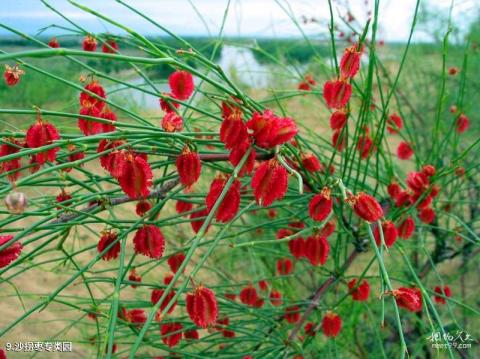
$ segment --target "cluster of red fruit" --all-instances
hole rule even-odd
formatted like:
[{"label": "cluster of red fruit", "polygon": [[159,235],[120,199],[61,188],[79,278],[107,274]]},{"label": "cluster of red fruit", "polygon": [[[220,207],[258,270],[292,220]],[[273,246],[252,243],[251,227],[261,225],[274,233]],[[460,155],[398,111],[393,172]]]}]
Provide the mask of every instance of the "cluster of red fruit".
[{"label": "cluster of red fruit", "polygon": [[[440,193],[440,187],[432,183],[436,170],[434,166],[430,165],[424,165],[421,171],[417,172],[413,171],[407,174],[406,183],[407,188],[403,189],[397,182],[392,182],[387,189],[394,206],[398,208],[402,208],[415,206],[417,210],[419,219],[424,223],[428,224],[432,223],[435,218],[435,212],[431,205],[434,199]],[[400,237],[404,239],[409,239],[415,228],[415,223],[412,217],[408,216],[399,222],[398,230]],[[394,240],[390,241],[392,245]]]},{"label": "cluster of red fruit", "polygon": [[[253,144],[266,149],[271,149],[292,139],[298,131],[295,123],[292,119],[278,117],[271,110],[266,110],[262,113],[254,112],[250,120],[244,123],[243,113],[238,104],[241,100],[233,99],[222,103],[222,115],[223,119],[220,130],[220,138],[229,152],[229,160],[233,166],[238,166],[243,159],[243,164],[236,174],[240,177],[249,174],[254,170],[256,154]],[[287,170],[279,162],[276,157],[259,163],[252,177],[251,184],[256,201],[263,206],[269,206],[275,201],[283,198],[287,190],[288,176]],[[201,172],[201,163],[199,155],[187,145],[177,158],[176,164],[181,183],[186,186],[188,191],[197,181]],[[219,204],[215,214],[215,219],[220,222],[227,222],[234,218],[239,210],[241,185],[239,180],[235,178]],[[207,215],[213,208],[227,184],[231,180],[231,176],[223,173],[216,176],[211,183],[210,188],[205,200],[206,209],[197,211],[190,215],[191,220]],[[184,202],[178,202],[176,210],[180,213],[192,210],[192,206]],[[199,220],[191,223],[197,233],[203,222]]]},{"label": "cluster of red fruit", "polygon": [[[213,291],[199,284],[191,293],[187,293],[185,300],[187,313],[198,328],[205,328],[217,324],[218,308],[216,297]],[[136,232],[133,240],[136,253],[157,259],[163,256],[165,241],[160,229],[153,225],[145,225]],[[183,330],[183,324],[176,322],[161,323],[162,341],[171,348],[180,342],[182,335],[188,340],[200,338],[197,329]],[[158,322],[162,322],[162,314],[171,314],[177,306],[177,299],[167,308],[168,304],[177,296],[176,290],[172,289],[167,293],[165,289],[154,289],[151,293],[150,300],[153,306],[157,305],[159,309],[155,317]],[[97,247],[104,260],[109,260],[117,258],[121,248],[117,233],[110,231],[104,231]],[[140,326],[146,321],[147,317],[144,309],[135,309],[127,310],[122,308],[119,314],[120,318],[130,323]],[[172,273],[164,278],[163,282],[165,286],[169,285],[185,259],[185,255],[180,252],[170,256],[167,261]],[[138,283],[143,279],[132,268],[128,278],[133,283],[131,287],[136,288]]]},{"label": "cluster of red fruit", "polygon": [[[80,94],[79,102],[81,107],[80,112],[80,116],[87,116],[99,118],[114,122],[118,119],[116,115],[108,106],[104,101],[106,98],[106,93],[103,87],[96,81],[93,80],[84,87],[85,91]],[[80,118],[78,120],[78,126],[85,136],[93,135],[115,131],[115,125],[112,123],[97,122],[90,119]]]},{"label": "cluster of red fruit", "polygon": [[[92,35],[87,35],[82,42],[82,47],[84,51],[95,52],[97,48],[97,41]],[[112,38],[110,38],[102,43],[102,52],[107,53],[117,53],[119,49],[117,42]],[[52,39],[49,43],[49,47],[59,47],[58,41],[56,39]]]},{"label": "cluster of red fruit", "polygon": [[[198,233],[204,222],[204,218],[215,209],[214,217],[216,221],[225,223],[233,220],[239,210],[242,191],[240,177],[252,174],[250,186],[257,204],[266,207],[285,196],[288,183],[288,173],[278,154],[269,159],[257,162],[256,148],[271,150],[292,140],[298,131],[295,121],[288,117],[279,117],[270,110],[253,112],[248,120],[244,120],[243,100],[233,97],[222,102],[222,122],[218,136],[229,154],[231,167],[238,167],[234,174],[219,173],[212,181],[203,206],[193,209],[192,203],[178,200],[175,207],[179,214],[189,213],[193,232]],[[153,182],[153,173],[146,154],[134,151],[125,140],[100,139],[97,150],[102,167],[117,179],[122,190],[129,198],[137,200],[136,213],[143,217],[152,207],[148,200]],[[335,230],[335,221],[327,221],[332,213],[334,204],[331,187],[326,187],[311,196],[308,207],[309,217],[316,222],[322,222],[323,226],[306,239],[297,234],[306,226],[301,222],[294,222],[278,231],[277,239],[292,238],[288,240],[288,249],[296,261],[305,257],[312,266],[325,265],[330,249],[328,238]],[[361,51],[356,44],[345,50],[341,60],[339,79],[325,82],[323,95],[328,107],[334,109],[329,122],[333,132],[333,144],[340,152],[345,146],[344,130],[348,117],[347,105],[352,93],[351,79],[359,72]],[[403,190],[399,184],[393,183],[387,188],[395,207],[416,206],[419,219],[425,223],[431,223],[436,215],[430,205],[440,189],[430,183],[435,174],[435,167],[427,165],[421,171],[409,173],[406,180],[407,189]],[[27,131],[24,142],[8,138],[0,148],[0,157],[12,155],[26,148],[46,148],[30,156],[30,169],[36,171],[47,162],[55,162],[60,147],[54,143],[60,139],[60,133],[53,124],[43,120],[39,114],[37,120]],[[78,126],[84,135],[89,136],[115,131],[116,116],[106,104],[106,91],[98,81],[93,80],[84,87],[79,99],[81,108]],[[349,193],[346,199],[357,216],[370,224],[381,220],[384,245],[391,247],[398,237],[408,240],[415,228],[413,217],[402,218],[398,227],[390,220],[384,220],[384,210],[375,198],[361,191],[355,195]],[[218,318],[218,306],[214,292],[199,284],[186,297],[186,309],[192,321],[200,328],[214,327],[226,337],[234,337],[236,333],[228,328],[229,317]],[[160,105],[165,113],[160,125],[165,132],[177,132],[183,130],[183,120],[177,111],[182,101],[189,100],[194,90],[194,82],[191,74],[180,69],[169,76],[170,93],[161,95]],[[165,249],[165,238],[160,228],[154,224],[144,224],[133,234],[134,253],[154,259],[163,258]],[[201,157],[193,146],[186,144],[176,159],[176,166],[181,184],[190,192],[200,178],[202,167]],[[264,281],[259,281],[259,288],[266,296],[259,294],[255,286],[249,285],[239,292],[240,301],[247,306],[258,308],[263,306],[267,296],[273,306],[280,306],[283,302],[282,293]],[[120,237],[113,230],[104,230],[96,247],[103,260],[117,259],[121,250]],[[394,296],[398,305],[412,311],[420,311],[422,307],[422,295],[419,289],[402,287],[387,293]],[[177,296],[175,290],[155,289],[151,293],[151,303],[160,307],[155,319],[162,321],[162,314],[171,314],[177,305],[176,300],[167,310],[167,305]],[[161,324],[162,341],[171,348],[181,340],[183,327],[178,321]],[[347,285],[353,300],[362,301],[369,299],[370,284],[365,280],[352,279]],[[329,311],[322,320],[321,327],[326,336],[337,336],[343,322],[338,314]],[[0,268],[8,265],[20,255],[22,244],[15,242],[0,252]],[[139,326],[146,321],[146,313],[141,309],[127,310],[123,307],[118,314],[121,319]],[[8,178],[13,182],[18,179],[21,167],[20,157],[2,162],[0,170],[8,173]],[[375,150],[367,128],[357,145],[363,159]],[[319,171],[322,166],[316,156],[302,154],[302,167],[310,172]],[[294,263],[288,258],[280,258],[276,264],[278,275],[288,276],[294,269]],[[285,308],[284,319],[291,324],[300,321],[301,307],[295,305]],[[183,252],[169,256],[167,261],[172,273],[177,273],[185,259]],[[387,130],[393,134],[402,129],[402,119],[394,113],[387,121]],[[10,86],[18,83],[22,70],[8,67],[4,77]],[[79,165],[84,158],[84,154],[73,146],[68,145],[68,161]],[[63,190],[56,198],[60,208],[72,202],[72,196]],[[95,51],[97,43],[93,37],[87,36],[83,42],[84,51]],[[316,82],[308,75],[298,88],[309,91]],[[398,154],[400,158],[409,158],[413,152],[405,142]],[[318,327],[309,321],[304,328],[306,335],[314,335]],[[103,52],[117,52],[118,46],[110,39]],[[185,339],[199,339],[196,329],[183,332]],[[128,279],[133,283],[141,282],[141,277],[132,269]],[[373,230],[377,245],[383,245],[379,226]],[[435,292],[449,298],[451,289],[436,287]],[[14,236],[2,236],[0,246],[12,240]],[[165,286],[170,284],[174,276],[170,275],[164,279]],[[227,293],[226,298],[235,301],[235,294]],[[437,303],[445,300],[440,295]],[[57,48],[58,42],[49,45]]]},{"label": "cluster of red fruit", "polygon": [[[20,69],[18,65],[11,67],[9,65],[5,65],[4,77],[7,85],[12,86],[16,85],[20,81],[20,77],[26,73]],[[117,53],[119,49],[118,43],[112,38],[109,38],[102,43],[102,52],[107,53]],[[89,35],[83,39],[82,43],[82,47],[84,51],[95,52],[97,48],[97,40],[93,36]],[[51,48],[60,48],[60,42],[55,38],[49,39],[48,46]]]},{"label": "cluster of red fruit", "polygon": [[[351,80],[356,76],[360,68],[360,58],[363,50],[358,43],[346,48],[339,65],[340,69],[339,78],[334,80],[330,80],[325,83],[323,89],[323,96],[328,108],[336,110],[331,114],[330,121],[330,127],[333,131],[332,140],[332,145],[337,151],[342,152],[346,145],[347,133],[345,128],[348,118],[348,103],[352,94]],[[367,126],[364,130],[363,135],[359,136],[356,148],[360,153],[362,159],[366,158],[375,151],[373,140],[371,138]]]}]

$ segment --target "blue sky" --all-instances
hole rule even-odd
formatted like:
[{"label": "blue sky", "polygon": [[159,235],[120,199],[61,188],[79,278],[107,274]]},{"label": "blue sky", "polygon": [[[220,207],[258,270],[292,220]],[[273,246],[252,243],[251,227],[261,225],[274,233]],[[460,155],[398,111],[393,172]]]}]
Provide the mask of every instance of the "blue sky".
[{"label": "blue sky", "polygon": [[[288,0],[288,6],[286,0],[232,0],[224,31],[226,36],[300,36],[299,32],[284,10],[289,7],[298,20],[302,15],[313,16],[323,21],[319,24],[303,26],[304,31],[311,34],[327,31],[325,23],[329,15],[327,0]],[[218,34],[228,0],[124,0],[128,3],[176,33],[183,35],[195,35]],[[44,6],[39,0],[2,0],[2,9],[0,15],[0,22],[31,34],[41,28],[52,24],[65,25],[63,20]],[[379,35],[387,41],[404,41],[408,36],[416,0],[381,0]],[[159,34],[154,27],[113,0],[76,0],[81,4],[107,15],[120,22],[144,34]],[[106,31],[114,33],[120,32],[113,26],[102,22],[72,5],[66,0],[48,0],[50,4],[74,21],[93,32]],[[473,20],[478,0],[456,0],[453,15],[456,20],[465,27]],[[335,13],[345,13],[341,5],[348,3],[354,14],[361,20],[365,20],[365,0],[334,0]],[[420,0],[425,4],[435,7],[447,13],[451,0]],[[420,31],[416,35],[416,40],[428,40],[430,34]],[[374,0],[368,0],[370,8]],[[0,29],[0,33],[5,34],[4,30]],[[203,22],[198,14],[203,16]]]}]

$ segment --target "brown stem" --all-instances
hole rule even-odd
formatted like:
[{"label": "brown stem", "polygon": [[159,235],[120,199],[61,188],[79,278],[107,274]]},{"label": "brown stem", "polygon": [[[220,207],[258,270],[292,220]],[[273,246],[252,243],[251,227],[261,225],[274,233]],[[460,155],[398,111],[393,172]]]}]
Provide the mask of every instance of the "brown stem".
[{"label": "brown stem", "polygon": [[[166,193],[172,189],[179,183],[179,179],[175,179],[167,183],[161,187],[153,191],[146,197],[132,198],[128,196],[123,196],[115,198],[107,198],[106,203],[111,206],[113,206],[125,203],[142,199],[160,198],[164,198]],[[78,211],[82,213],[66,214],[62,215],[57,219],[49,223],[52,224],[64,223],[70,221],[71,221],[85,214],[90,213],[99,208],[101,208],[101,212],[107,208],[102,204],[95,204],[90,206],[85,207]]]},{"label": "brown stem", "polygon": [[314,295],[314,296],[309,305],[303,314],[301,318],[296,324],[294,328],[291,332],[288,338],[289,342],[295,339],[296,336],[302,327],[305,322],[313,311],[319,304],[320,300],[322,296],[336,281],[346,270],[352,263],[357,256],[359,252],[355,249],[350,255],[344,264],[339,272],[332,275],[325,281],[322,284],[317,290]]}]

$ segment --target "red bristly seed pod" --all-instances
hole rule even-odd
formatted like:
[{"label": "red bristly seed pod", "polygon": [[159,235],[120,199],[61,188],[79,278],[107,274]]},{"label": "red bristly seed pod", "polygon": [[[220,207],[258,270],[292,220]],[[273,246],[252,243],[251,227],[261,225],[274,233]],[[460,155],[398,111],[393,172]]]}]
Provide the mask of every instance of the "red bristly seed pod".
[{"label": "red bristly seed pod", "polygon": [[350,84],[344,81],[340,80],[326,81],[323,88],[323,96],[325,100],[328,107],[332,109],[339,109],[344,108],[347,103],[351,97],[352,89]]},{"label": "red bristly seed pod", "polygon": [[454,172],[456,176],[461,177],[465,175],[465,168],[463,166],[460,166],[456,167]]},{"label": "red bristly seed pod", "polygon": [[282,305],[283,302],[281,293],[278,291],[274,289],[270,292],[270,294],[269,298],[272,305],[274,306],[278,306]]},{"label": "red bristly seed pod", "polygon": [[[226,223],[234,218],[238,211],[240,203],[240,183],[238,180],[234,180],[218,207],[215,216],[217,221]],[[205,200],[208,211],[211,211],[219,198],[229,178],[222,174],[214,178],[212,182],[208,193]]]},{"label": "red bristly seed pod", "polygon": [[255,287],[251,286],[246,287],[240,292],[239,296],[240,300],[242,303],[252,307],[256,306],[256,304],[259,298],[256,290]]},{"label": "red bristly seed pod", "polygon": [[412,312],[418,312],[422,310],[422,295],[420,289],[416,288],[409,288],[401,287],[386,294],[391,294],[394,296],[398,306],[406,309]]},{"label": "red bristly seed pod", "polygon": [[170,93],[163,93],[164,97],[159,99],[160,106],[163,111],[168,113],[169,112],[175,112],[175,109],[178,109],[180,106],[180,104],[176,102],[171,100],[172,99],[177,99]]},{"label": "red bristly seed pod", "polygon": [[406,205],[408,206],[412,204],[411,197],[411,193],[408,192],[410,191],[401,191],[397,196],[395,199],[395,206],[398,207],[403,207],[401,206]]},{"label": "red bristly seed pod", "polygon": [[83,116],[95,117],[100,118],[101,116],[100,111],[95,107],[81,107],[77,124],[79,128],[85,136],[95,135],[103,132],[103,123],[80,117]]},{"label": "red bristly seed pod", "polygon": [[[201,218],[207,216],[209,212],[207,208],[201,210],[193,212],[190,216],[190,220],[191,226],[194,232],[198,233],[200,229],[203,225],[205,220],[205,218]],[[210,224],[209,224],[204,233],[208,232],[209,227],[210,229]]]},{"label": "red bristly seed pod", "polygon": [[[115,113],[107,106],[105,106],[103,110],[100,114],[100,117],[103,119],[115,122],[116,120],[117,122],[117,117]],[[105,133],[112,132],[116,130],[116,128],[115,124],[102,123],[102,132]]]},{"label": "red bristly seed pod", "polygon": [[202,286],[198,286],[193,293],[188,293],[186,297],[186,309],[192,321],[199,327],[204,328],[215,323],[218,315],[218,310],[217,301],[213,292],[209,289]]},{"label": "red bristly seed pod", "polygon": [[223,332],[222,330],[222,335],[226,338],[231,338],[235,337],[235,332],[230,330],[224,330]]},{"label": "red bristly seed pod", "polygon": [[332,145],[337,151],[342,152],[346,145],[346,142],[347,134],[340,129],[334,131],[332,137]]},{"label": "red bristly seed pod", "polygon": [[30,166],[29,172],[32,174],[37,172],[40,170],[41,166],[38,162],[36,157],[37,157],[36,155],[32,155],[30,158],[29,164]]},{"label": "red bristly seed pod", "polygon": [[[93,80],[83,88],[86,90],[98,96],[95,97],[86,92],[82,91],[79,98],[80,106],[88,108],[94,108],[99,114],[103,109],[106,103],[101,99],[106,99],[106,94],[104,88],[97,81]],[[99,98],[96,97],[101,97]]]},{"label": "red bristly seed pod", "polygon": [[252,117],[247,123],[247,128],[251,130],[257,146],[264,148],[272,148],[290,141],[298,132],[297,126],[294,120],[290,118],[281,118],[277,116],[270,110],[266,110],[262,113],[255,112]]},{"label": "red bristly seed pod", "polygon": [[188,340],[198,340],[199,338],[199,334],[197,330],[193,329],[189,330],[186,330],[183,334],[185,339]]},{"label": "red bristly seed pod", "polygon": [[62,207],[63,206],[67,206],[70,204],[66,204],[62,202],[65,202],[70,201],[72,198],[72,196],[64,190],[62,188],[62,190],[56,197],[56,203],[63,203],[62,204],[62,206],[57,206],[57,209],[61,209]]},{"label": "red bristly seed pod", "polygon": [[[430,206],[433,200],[433,197],[429,195],[419,202],[416,206],[417,210],[421,210],[426,208]],[[415,195],[411,197],[413,202],[417,202],[417,201],[420,197],[419,195]]]},{"label": "red bristly seed pod", "polygon": [[145,322],[147,318],[144,310],[142,309],[136,309],[128,310],[128,312],[125,308],[121,308],[121,309],[118,314],[119,318],[131,323],[136,324],[141,324]]},{"label": "red bristly seed pod", "polygon": [[[176,292],[172,289],[171,288],[161,303],[159,309],[157,313],[156,318],[159,322],[161,320],[160,316],[161,314],[166,308],[169,303],[175,296]],[[164,295],[165,291],[164,289],[154,289],[151,293],[150,299],[152,304],[152,305],[156,305],[162,297]],[[175,301],[168,310],[166,314],[170,314],[174,311],[177,304],[177,303],[176,299]]]},{"label": "red bristly seed pod", "polygon": [[374,222],[383,217],[384,213],[382,208],[376,199],[368,194],[362,192],[358,193],[359,194],[348,199],[349,202],[353,204],[353,209],[356,214],[360,217],[366,221],[370,222]]},{"label": "red bristly seed pod", "polygon": [[400,116],[395,113],[392,113],[387,120],[387,131],[391,134],[397,134],[403,127],[403,122]]},{"label": "red bristly seed pod", "polygon": [[129,153],[118,163],[118,169],[119,173],[118,180],[121,188],[130,198],[147,197],[150,193],[150,187],[152,183],[153,174],[150,166],[142,156]]},{"label": "red bristly seed pod", "polygon": [[305,256],[305,248],[306,244],[304,239],[300,237],[299,238],[295,238],[290,240],[288,243],[289,250],[292,255],[297,259],[299,259]]},{"label": "red bristly seed pod", "polygon": [[399,184],[395,182],[392,182],[392,183],[388,185],[387,190],[388,194],[389,194],[391,199],[394,200],[396,199],[402,190]]},{"label": "red bristly seed pod", "polygon": [[166,132],[178,132],[182,131],[183,127],[183,121],[182,117],[175,112],[174,111],[170,111],[165,114],[163,118],[161,123],[162,129]]},{"label": "red bristly seed pod", "polygon": [[336,225],[334,221],[329,221],[322,227],[318,233],[319,236],[327,238],[331,235],[332,235],[336,228]]},{"label": "red bristly seed pod", "polygon": [[426,175],[426,176],[431,177],[435,175],[436,171],[435,167],[432,165],[424,165],[421,172]]},{"label": "red bristly seed pod", "polygon": [[[398,235],[397,230],[395,226],[392,221],[388,220],[384,221],[383,220],[382,226],[383,236],[384,242],[387,247],[391,247],[395,242],[397,238]],[[382,243],[379,227],[377,225],[374,230],[374,236],[377,246],[380,246]]]},{"label": "red bristly seed pod", "polygon": [[259,297],[255,303],[254,307],[259,308],[261,308],[264,304],[265,300],[264,302],[264,299],[260,298]]},{"label": "red bristly seed pod", "polygon": [[425,174],[422,172],[411,172],[407,174],[406,183],[409,188],[415,193],[417,194],[421,194],[427,190],[430,184],[429,177]]},{"label": "red bristly seed pod", "polygon": [[298,85],[298,87],[297,85],[298,90],[307,91],[311,91],[312,89],[311,85],[307,82],[305,81],[301,81]]},{"label": "red bristly seed pod", "polygon": [[185,259],[185,257],[184,253],[178,253],[173,255],[168,258],[167,262],[170,268],[173,273],[176,273]]},{"label": "red bristly seed pod", "polygon": [[96,51],[97,46],[97,42],[96,39],[89,35],[88,35],[83,39],[82,46],[83,50],[86,51],[92,52]]},{"label": "red bristly seed pod", "polygon": [[[249,148],[252,147],[251,142],[248,140],[234,148],[231,151],[229,158],[230,163],[235,167],[239,164],[241,160]],[[245,174],[250,174],[253,169],[255,164],[256,152],[254,148],[252,148],[249,155],[244,164],[238,173],[238,176],[242,177]]]},{"label": "red bristly seed pod", "polygon": [[188,99],[192,94],[194,90],[194,83],[192,75],[188,71],[179,70],[174,72],[169,76],[168,80],[173,96],[178,99],[183,101]]},{"label": "red bristly seed pod", "polygon": [[364,159],[368,158],[375,150],[375,146],[373,146],[373,141],[368,134],[365,134],[367,135],[359,136],[356,148],[360,153],[361,158]]},{"label": "red bristly seed pod", "polygon": [[[58,131],[54,125],[44,121],[39,117],[35,124],[32,125],[28,130],[26,134],[26,143],[29,148],[36,148],[52,144],[53,141],[61,139]],[[54,162],[60,147],[56,147],[51,149],[44,151],[35,154],[35,162],[42,166],[46,161]]]},{"label": "red bristly seed pod", "polygon": [[301,158],[302,160],[302,165],[307,171],[312,173],[318,171],[322,169],[322,165],[318,159],[314,154],[310,153],[308,154],[302,154]]},{"label": "red bristly seed pod", "polygon": [[173,279],[174,277],[174,275],[172,274],[168,275],[166,275],[163,279],[164,286],[165,285],[169,285]]},{"label": "red bristly seed pod", "polygon": [[107,252],[102,255],[102,259],[108,261],[112,259],[116,259],[117,258],[121,248],[120,241],[117,240],[118,236],[117,232],[107,231],[101,232],[101,237],[98,243],[97,248],[98,253],[102,253],[108,246],[115,242],[112,247],[109,248]]},{"label": "red bristly seed pod", "polygon": [[321,192],[313,196],[309,204],[309,214],[311,218],[315,221],[321,222],[327,218],[330,214],[332,210],[333,204],[331,197],[331,191],[329,187],[325,187]]},{"label": "red bristly seed pod", "polygon": [[307,238],[305,248],[305,255],[312,265],[316,266],[325,264],[330,250],[330,246],[326,238],[322,237],[317,234],[315,234]]},{"label": "red bristly seed pod", "polygon": [[304,81],[312,86],[316,86],[317,84],[317,83],[312,74],[311,73],[307,73],[304,77]]},{"label": "red bristly seed pod", "polygon": [[448,298],[452,297],[451,296],[451,291],[450,287],[445,285],[446,286],[437,286],[434,288],[434,292],[439,294],[434,297],[436,303],[442,304],[446,304],[446,300],[445,298],[440,295],[442,295]]},{"label": "red bristly seed pod", "polygon": [[[22,244],[18,240],[0,251],[0,268],[5,267],[18,258],[23,248]],[[4,245],[13,239],[15,237],[12,235],[6,235],[4,236],[0,236],[0,246]]]},{"label": "red bristly seed pod", "polygon": [[49,40],[48,45],[51,48],[59,48],[60,46],[60,45],[57,39],[55,38],[53,38]]},{"label": "red bristly seed pod", "polygon": [[[66,146],[69,153],[68,158],[68,162],[73,162],[78,161],[84,159],[85,155],[84,152],[82,152],[76,151],[76,149],[75,145],[71,144],[70,144]],[[65,167],[67,168],[62,168],[62,171],[67,172],[69,172],[74,168],[70,167]],[[80,167],[84,164],[80,164],[78,166]]]},{"label": "red bristly seed pod", "polygon": [[456,121],[456,131],[459,133],[464,133],[469,127],[470,122],[468,117],[464,114],[460,114]]},{"label": "red bristly seed pod", "polygon": [[136,214],[141,217],[145,215],[152,207],[151,203],[149,201],[145,200],[140,200],[136,205]]},{"label": "red bristly seed pod", "polygon": [[289,258],[285,258],[283,259],[278,259],[276,265],[278,274],[281,275],[288,275],[292,272],[293,268],[293,264],[291,260]]},{"label": "red bristly seed pod", "polygon": [[315,87],[317,83],[311,74],[306,74],[304,77],[303,81],[300,82],[298,86],[298,89],[301,90],[310,91],[314,85]]},{"label": "red bristly seed pod", "polygon": [[178,214],[183,214],[183,213],[191,211],[193,209],[193,205],[191,202],[187,202],[179,200],[178,200],[175,207]]},{"label": "red bristly seed pod", "polygon": [[151,258],[157,259],[162,257],[164,251],[165,241],[164,237],[162,233],[159,228],[154,225],[150,224],[146,224],[137,230],[133,239],[135,251],[138,254],[142,254]]},{"label": "red bristly seed pod", "polygon": [[267,213],[267,217],[271,219],[275,219],[277,216],[277,212],[278,214],[277,210],[273,209],[274,208],[269,208],[271,209],[268,209]]},{"label": "red bristly seed pod", "polygon": [[284,118],[276,118],[275,124],[272,127],[270,143],[274,146],[283,144],[293,139],[296,134],[298,133],[298,129],[295,121],[290,118],[286,117]]},{"label": "red bristly seed pod", "polygon": [[239,105],[241,104],[241,100],[235,97],[231,97],[227,100],[222,102],[221,106],[222,112],[222,119],[226,119],[230,117],[235,117],[241,119],[243,118],[243,113],[241,108]]},{"label": "red bristly seed pod", "polygon": [[407,160],[411,158],[414,153],[414,152],[410,145],[406,142],[401,142],[398,147],[397,150],[397,155],[399,159],[403,160]]},{"label": "red bristly seed pod", "polygon": [[269,287],[269,283],[265,280],[260,280],[258,283],[259,288],[263,291],[267,291]]},{"label": "red bristly seed pod", "polygon": [[352,298],[355,301],[367,301],[369,297],[370,291],[370,286],[367,280],[363,280],[359,286],[355,289],[354,289],[356,285],[357,281],[357,279],[352,279],[352,280],[348,282],[348,287],[351,292]]},{"label": "red bristly seed pod", "polygon": [[20,176],[21,162],[20,158],[16,158],[9,160],[3,162],[2,157],[17,153],[25,146],[18,141],[14,139],[4,139],[4,143],[0,145],[0,174],[7,172],[11,172],[6,176],[10,182],[15,182]]},{"label": "red bristly seed pod", "polygon": [[105,53],[117,53],[119,49],[119,47],[117,43],[114,39],[107,39],[102,45],[102,52]]},{"label": "red bristly seed pod", "polygon": [[8,86],[13,86],[19,83],[21,76],[25,74],[24,70],[19,69],[18,65],[11,67],[9,65],[5,65],[4,77],[5,81]]},{"label": "red bristly seed pod", "polygon": [[456,67],[449,67],[448,70],[448,74],[452,76],[456,75],[458,72],[458,68]]},{"label": "red bristly seed pod", "polygon": [[[132,268],[129,273],[128,279],[129,281],[134,282],[141,283],[142,281],[142,277],[136,272],[135,268]],[[131,284],[132,289],[133,288],[137,288],[137,285],[133,284]]]},{"label": "red bristly seed pod", "polygon": [[265,207],[271,205],[276,200],[280,200],[284,197],[287,190],[288,180],[288,175],[286,169],[274,158],[261,164],[252,176],[251,185],[254,191],[254,195],[257,203]]},{"label": "red bristly seed pod", "polygon": [[166,345],[171,348],[177,345],[180,341],[182,337],[182,331],[183,327],[182,324],[173,322],[171,323],[162,324],[161,328],[162,342]]},{"label": "red bristly seed pod", "polygon": [[427,224],[429,224],[433,222],[435,218],[435,211],[431,208],[424,208],[426,209],[422,209],[418,214],[419,219],[424,223]]},{"label": "red bristly seed pod", "polygon": [[339,333],[341,329],[342,325],[342,321],[340,317],[336,314],[330,311],[328,311],[322,320],[322,324],[321,324],[324,335],[328,337],[336,337]]},{"label": "red bristly seed pod", "polygon": [[247,141],[248,141],[248,133],[246,124],[243,122],[242,118],[232,115],[224,119],[221,125],[220,132],[220,139],[224,144],[226,149],[233,149]]},{"label": "red bristly seed pod", "polygon": [[299,306],[295,305],[293,306],[287,307],[285,311],[284,318],[291,324],[293,324],[299,321],[300,319],[300,310]]},{"label": "red bristly seed pod", "polygon": [[235,301],[236,297],[236,294],[234,293],[226,293],[224,294],[225,298],[226,298],[232,301]]},{"label": "red bristly seed pod", "polygon": [[355,43],[352,47],[346,48],[340,62],[340,69],[341,77],[345,79],[349,78],[353,78],[357,73],[360,67],[360,59],[361,53],[358,49],[358,47]]},{"label": "red bristly seed pod", "polygon": [[439,193],[441,189],[439,185],[434,185],[431,187],[430,196],[433,198],[435,198]]},{"label": "red bristly seed pod", "polygon": [[315,327],[314,323],[310,322],[307,322],[304,327],[304,331],[306,335],[311,336],[315,336],[316,334]]},{"label": "red bristly seed pod", "polygon": [[217,318],[215,327],[213,328],[218,331],[222,331],[223,330],[229,326],[230,322],[229,318],[226,316],[222,316],[221,318]]},{"label": "red bristly seed pod", "polygon": [[398,233],[399,237],[403,239],[407,239],[410,238],[413,233],[415,229],[415,223],[412,217],[408,216],[398,227]]},{"label": "red bristly seed pod", "polygon": [[347,121],[347,115],[346,111],[342,109],[343,110],[338,110],[332,113],[330,119],[330,128],[333,130],[340,130],[346,125]]},{"label": "red bristly seed pod", "polygon": [[200,175],[201,171],[201,162],[198,153],[192,152],[188,146],[185,146],[181,154],[177,157],[176,162],[177,171],[178,171],[181,183],[188,187],[192,186],[198,179]]}]

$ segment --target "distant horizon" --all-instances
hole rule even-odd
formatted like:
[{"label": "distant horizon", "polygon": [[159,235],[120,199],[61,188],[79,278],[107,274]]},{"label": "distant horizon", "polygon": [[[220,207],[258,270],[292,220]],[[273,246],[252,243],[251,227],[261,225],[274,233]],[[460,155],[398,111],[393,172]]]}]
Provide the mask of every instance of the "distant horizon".
[{"label": "distant horizon", "polygon": [[[232,35],[222,36],[222,40],[275,40],[279,41],[286,40],[305,40],[302,36],[294,35],[284,35],[275,37],[270,35],[257,35],[259,36],[249,35],[238,36]],[[39,39],[47,40],[54,37],[60,39],[67,37],[71,37],[67,41],[72,41],[78,39],[78,43],[81,43],[81,40],[84,35],[54,33],[50,34],[43,33],[39,35],[33,34],[26,34]],[[19,35],[11,33],[0,33],[0,43],[8,41],[17,42],[29,42],[29,40],[24,38]],[[218,39],[218,37],[201,34],[177,34],[176,35],[184,39]],[[149,38],[172,39],[172,37],[168,35],[162,35],[145,33],[141,35]],[[434,39],[417,39],[412,41],[413,44],[435,44]],[[314,36],[309,36],[309,41],[319,41],[329,45],[330,43],[330,37],[315,38]],[[96,34],[106,35],[107,34],[116,37],[125,36],[125,33],[100,32]],[[406,40],[395,40],[393,41],[383,41],[387,44],[397,44],[399,45],[408,43]],[[347,39],[336,39],[337,43],[347,42]]]}]

